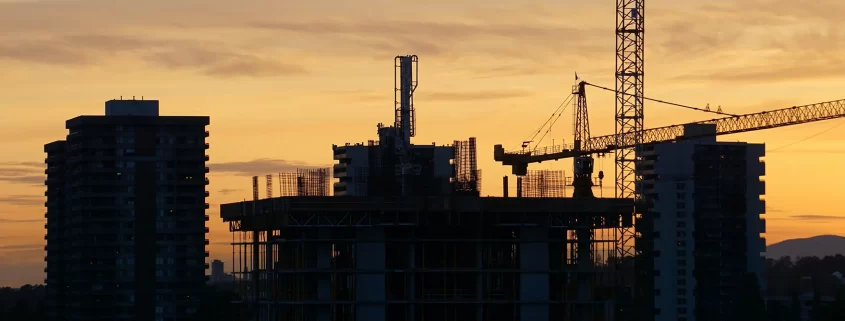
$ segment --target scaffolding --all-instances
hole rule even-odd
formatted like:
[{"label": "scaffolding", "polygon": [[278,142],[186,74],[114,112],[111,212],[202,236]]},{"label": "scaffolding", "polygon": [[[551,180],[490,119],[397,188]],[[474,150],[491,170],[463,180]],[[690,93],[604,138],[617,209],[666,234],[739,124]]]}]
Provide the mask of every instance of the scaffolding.
[{"label": "scaffolding", "polygon": [[[615,320],[614,294],[616,290],[615,263],[616,229],[621,216],[633,210],[633,201],[628,199],[513,198],[485,197],[414,197],[394,199],[379,197],[280,197],[221,205],[221,216],[233,232],[233,271],[240,293],[241,320],[329,321],[376,320],[404,321],[501,320]],[[586,224],[592,234],[590,246],[577,247],[576,231],[582,230]]]},{"label": "scaffolding", "polygon": [[319,169],[299,169],[295,172],[279,173],[280,196],[329,196],[332,176],[330,169],[321,168]]},{"label": "scaffolding", "polygon": [[519,197],[538,198],[559,198],[564,197],[565,192],[564,175],[562,171],[544,170],[531,170],[533,171],[528,171],[526,176],[522,178],[521,189],[521,195],[518,194]]},{"label": "scaffolding", "polygon": [[453,146],[454,150],[453,160],[454,172],[453,179],[454,191],[458,193],[475,193],[480,194],[481,190],[481,184],[480,171],[477,166],[476,137],[471,137],[466,141],[455,141]]}]

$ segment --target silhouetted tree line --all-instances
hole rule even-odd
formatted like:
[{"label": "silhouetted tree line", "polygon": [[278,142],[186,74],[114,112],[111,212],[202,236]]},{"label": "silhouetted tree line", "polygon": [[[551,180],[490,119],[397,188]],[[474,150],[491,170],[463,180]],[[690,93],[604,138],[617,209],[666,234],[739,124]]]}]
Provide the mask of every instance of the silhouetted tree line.
[{"label": "silhouetted tree line", "polygon": [[[0,287],[0,320],[17,321],[39,321],[46,320],[44,313],[44,301],[47,288],[43,285],[25,285],[19,288]],[[224,285],[208,285],[203,293],[197,320],[208,321],[228,321],[235,320],[236,311],[231,302],[238,298],[232,287]]]},{"label": "silhouetted tree line", "polygon": [[[802,303],[805,311],[808,306],[812,312],[808,315],[811,321],[838,321],[845,320],[845,283],[834,273],[845,273],[845,256],[837,255],[822,258],[814,257],[801,257],[794,260],[789,257],[767,260],[764,275],[766,282],[766,290],[764,294],[770,301],[767,308],[768,321],[797,321],[801,320]],[[771,298],[781,298],[780,302],[772,302]]]},{"label": "silhouetted tree line", "polygon": [[45,293],[45,286],[41,285],[25,285],[20,288],[16,288],[4,287],[0,288],[0,319],[5,320],[16,320],[39,321],[44,320],[43,308]]},{"label": "silhouetted tree line", "polygon": [[[744,277],[737,297],[735,309],[737,320],[748,321],[801,321],[802,301],[806,302],[809,294],[809,305],[812,309],[810,321],[845,321],[845,284],[833,274],[837,272],[845,274],[845,256],[838,255],[821,258],[811,257],[767,259],[762,279],[766,282],[764,291],[752,273]],[[43,320],[45,289],[44,285],[26,285],[17,289],[5,287],[0,289],[0,320],[27,320],[36,321]],[[231,302],[238,298],[231,284],[207,285],[202,296],[200,308],[198,312],[198,320],[209,321],[228,321],[237,319],[237,308]]]}]

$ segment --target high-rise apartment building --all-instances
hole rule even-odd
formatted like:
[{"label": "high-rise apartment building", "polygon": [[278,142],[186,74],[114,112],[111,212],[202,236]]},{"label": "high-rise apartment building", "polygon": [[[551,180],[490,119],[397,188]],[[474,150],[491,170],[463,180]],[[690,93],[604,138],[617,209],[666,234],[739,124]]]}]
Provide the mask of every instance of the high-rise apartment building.
[{"label": "high-rise apartment building", "polygon": [[206,202],[207,144],[209,117],[159,116],[158,100],[113,100],[106,102],[105,116],[80,116],[66,121],[67,139],[45,145],[47,169],[47,223],[46,312],[51,320],[194,320],[202,288],[205,283],[207,232]]},{"label": "high-rise apartment building", "polygon": [[[765,193],[764,183],[761,178],[765,173],[764,144],[717,142],[714,135],[706,138],[683,140],[644,147],[641,191],[649,208],[637,228],[642,235],[637,241],[646,258],[638,268],[642,286],[650,287],[653,292],[654,321],[734,320],[733,315],[744,278],[754,275],[759,279],[764,265],[765,240],[760,235],[765,232],[765,222],[761,217],[765,210],[764,202],[761,198]],[[715,124],[686,126],[685,135],[701,131],[715,132]]]}]

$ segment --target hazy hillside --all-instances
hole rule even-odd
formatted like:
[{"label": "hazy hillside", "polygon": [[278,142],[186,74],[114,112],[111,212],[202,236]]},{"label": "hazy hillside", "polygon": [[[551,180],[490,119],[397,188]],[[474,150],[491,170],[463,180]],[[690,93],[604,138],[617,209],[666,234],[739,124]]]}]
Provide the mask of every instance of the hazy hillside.
[{"label": "hazy hillside", "polygon": [[769,245],[765,256],[769,258],[779,258],[785,256],[789,256],[793,258],[800,256],[803,257],[812,256],[823,257],[828,255],[845,254],[845,237],[830,235],[823,235],[809,238],[788,240]]}]

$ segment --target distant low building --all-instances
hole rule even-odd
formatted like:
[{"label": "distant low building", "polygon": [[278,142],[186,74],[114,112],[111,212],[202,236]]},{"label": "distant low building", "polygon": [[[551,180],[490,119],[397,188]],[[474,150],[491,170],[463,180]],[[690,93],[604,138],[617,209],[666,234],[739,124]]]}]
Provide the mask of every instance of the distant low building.
[{"label": "distant low building", "polygon": [[211,264],[211,274],[209,282],[213,284],[220,283],[228,283],[233,282],[234,278],[231,274],[225,273],[225,263],[220,260],[213,260]]}]

